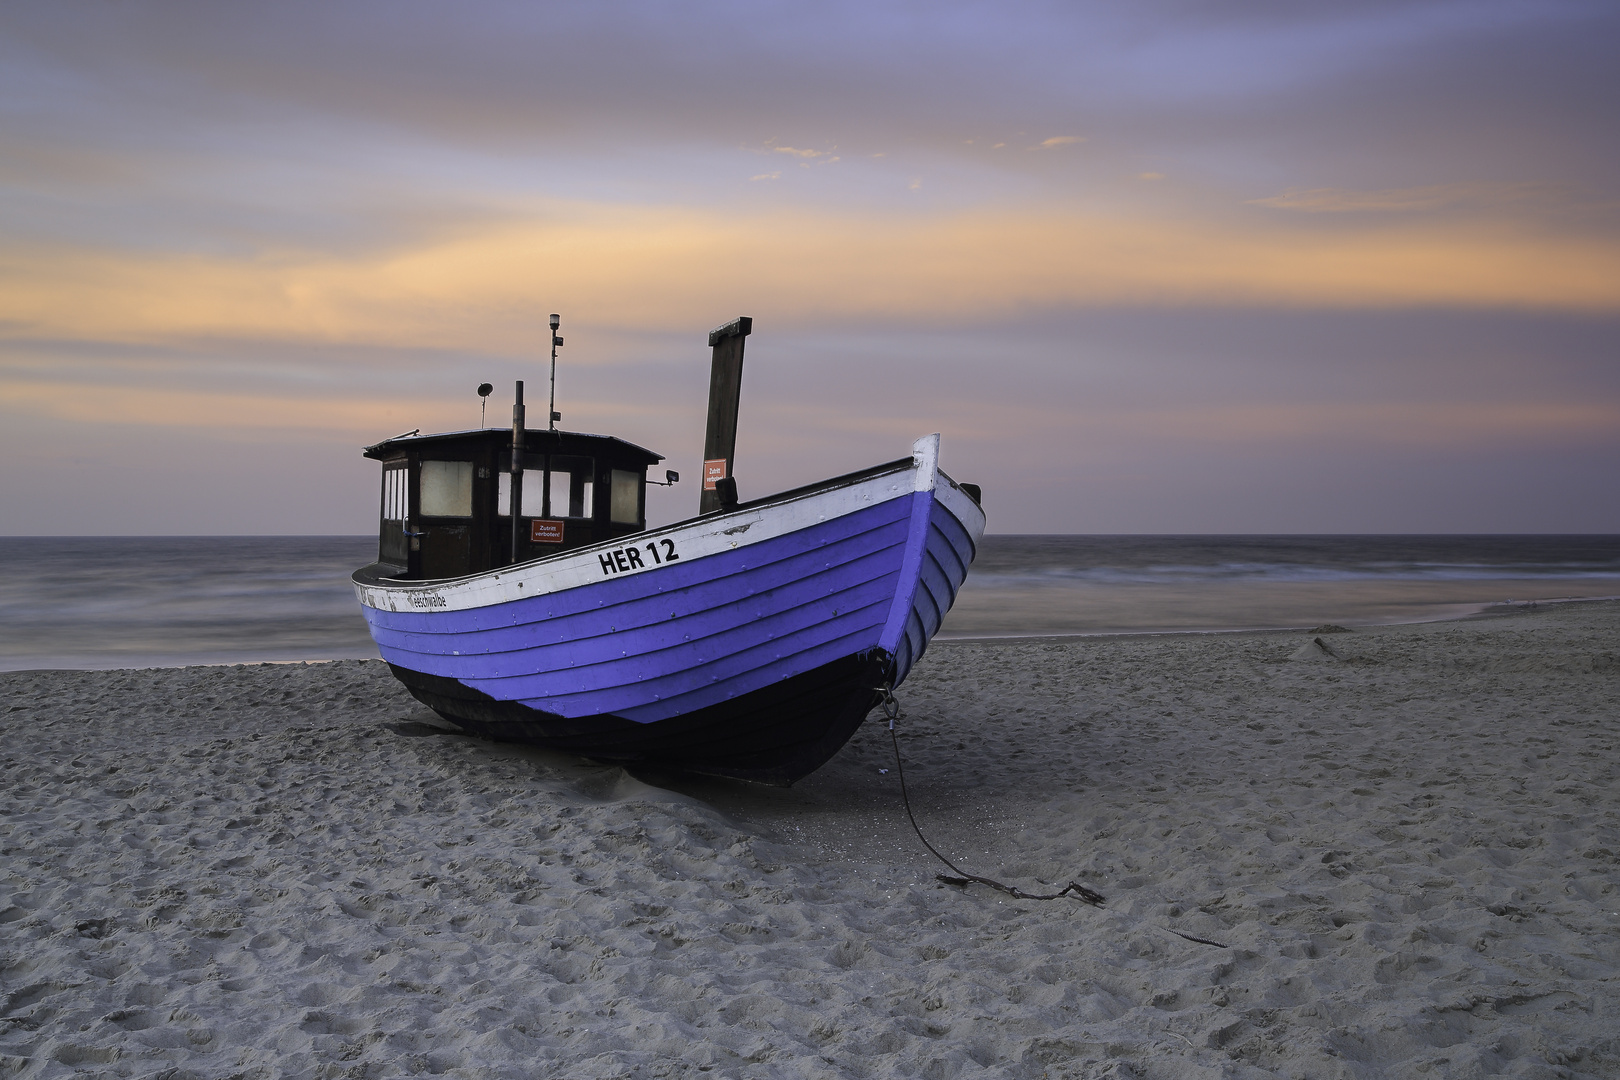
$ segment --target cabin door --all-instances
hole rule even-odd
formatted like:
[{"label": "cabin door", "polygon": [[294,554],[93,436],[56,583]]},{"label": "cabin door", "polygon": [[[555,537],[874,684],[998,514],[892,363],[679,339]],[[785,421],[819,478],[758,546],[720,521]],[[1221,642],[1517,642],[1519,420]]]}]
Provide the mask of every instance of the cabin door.
[{"label": "cabin door", "polygon": [[420,577],[431,579],[462,576],[469,573],[471,556],[471,527],[466,525],[456,526],[436,526],[426,529],[421,541],[420,560]]},{"label": "cabin door", "polygon": [[379,561],[405,567],[409,561],[406,527],[408,512],[408,464],[402,460],[384,465],[379,536]]}]

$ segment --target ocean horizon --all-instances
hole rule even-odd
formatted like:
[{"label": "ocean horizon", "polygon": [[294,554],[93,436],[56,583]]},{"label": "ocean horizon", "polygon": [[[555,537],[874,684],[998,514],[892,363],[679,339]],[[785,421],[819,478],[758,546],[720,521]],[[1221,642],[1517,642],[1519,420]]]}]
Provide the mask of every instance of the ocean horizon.
[{"label": "ocean horizon", "polygon": [[[1351,627],[1465,617],[1502,605],[1620,597],[1620,534],[1221,535],[989,535],[939,636],[941,640],[1305,628],[1332,623]],[[376,558],[376,536],[303,536],[0,537],[0,555],[8,571],[0,585],[0,671],[46,668],[92,669],[371,658],[377,655],[349,583],[350,572]]]}]

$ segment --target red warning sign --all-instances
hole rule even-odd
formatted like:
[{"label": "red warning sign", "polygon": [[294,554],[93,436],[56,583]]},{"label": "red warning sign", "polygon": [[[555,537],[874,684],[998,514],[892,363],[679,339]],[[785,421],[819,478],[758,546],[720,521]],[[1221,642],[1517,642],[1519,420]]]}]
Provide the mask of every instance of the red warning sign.
[{"label": "red warning sign", "polygon": [[531,521],[530,540],[536,543],[563,543],[565,521],[559,520],[537,519]]},{"label": "red warning sign", "polygon": [[715,490],[717,481],[728,475],[726,459],[716,459],[714,460],[705,460],[703,466],[703,490]]}]

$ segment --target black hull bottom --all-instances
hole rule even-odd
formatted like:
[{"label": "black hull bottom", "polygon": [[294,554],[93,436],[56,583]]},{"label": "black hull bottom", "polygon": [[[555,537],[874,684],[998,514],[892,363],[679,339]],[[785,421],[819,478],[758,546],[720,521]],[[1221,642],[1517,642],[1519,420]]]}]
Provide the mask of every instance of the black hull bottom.
[{"label": "black hull bottom", "polygon": [[877,652],[844,658],[726,702],[646,725],[608,714],[568,719],[514,702],[500,701],[450,678],[424,674],[390,664],[393,673],[419,701],[467,732],[501,741],[526,743],[625,765],[646,765],[786,786],[815,770],[837,753],[881,699],[877,690],[891,661]]}]

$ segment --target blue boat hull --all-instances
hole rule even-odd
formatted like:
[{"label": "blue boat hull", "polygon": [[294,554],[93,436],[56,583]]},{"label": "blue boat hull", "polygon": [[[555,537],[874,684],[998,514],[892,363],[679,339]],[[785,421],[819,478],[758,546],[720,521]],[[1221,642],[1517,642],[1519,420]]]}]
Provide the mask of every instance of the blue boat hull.
[{"label": "blue boat hull", "polygon": [[391,582],[370,568],[355,575],[363,609],[383,656],[417,698],[468,732],[584,753],[602,760],[655,765],[788,784],[818,767],[836,753],[880,698],[880,687],[899,685],[923,653],[966,576],[985,524],[978,505],[936,467],[937,437],[919,441],[912,459],[602,545],[462,579],[436,582]]}]

